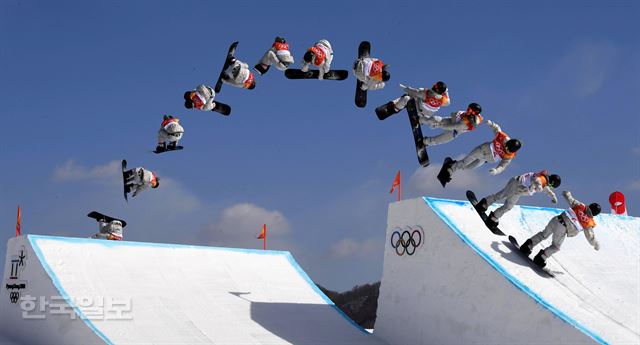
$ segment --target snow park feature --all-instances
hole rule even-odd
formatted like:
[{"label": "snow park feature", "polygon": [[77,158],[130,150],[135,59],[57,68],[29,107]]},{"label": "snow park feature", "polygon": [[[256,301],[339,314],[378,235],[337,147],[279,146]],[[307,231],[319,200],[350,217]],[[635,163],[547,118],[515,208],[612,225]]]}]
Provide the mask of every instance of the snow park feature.
[{"label": "snow park feature", "polygon": [[[391,344],[640,344],[640,218],[601,214],[595,217],[597,225],[594,230],[601,247],[599,251],[594,251],[582,234],[565,239],[561,250],[548,259],[546,267],[555,277],[547,276],[515,251],[505,236],[497,236],[488,231],[469,202],[426,197],[395,202],[389,205],[383,270],[374,335]],[[501,230],[521,241],[542,230],[551,218],[561,213],[562,209],[516,206],[500,219]]]},{"label": "snow park feature", "polygon": [[307,344],[383,344],[379,340],[358,326],[341,312],[316,286],[288,252],[118,241],[107,241],[73,238],[24,235],[9,239],[0,302],[0,335],[17,344]]}]

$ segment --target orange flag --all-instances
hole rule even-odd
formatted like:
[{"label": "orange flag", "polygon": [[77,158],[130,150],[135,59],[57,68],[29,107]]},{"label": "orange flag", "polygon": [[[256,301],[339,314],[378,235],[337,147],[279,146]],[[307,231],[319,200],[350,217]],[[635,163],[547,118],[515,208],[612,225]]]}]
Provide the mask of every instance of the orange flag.
[{"label": "orange flag", "polygon": [[259,239],[263,239],[263,249],[266,250],[266,231],[267,229],[266,224],[263,224],[263,226],[260,235],[256,238]]},{"label": "orange flag", "polygon": [[391,188],[390,193],[393,193],[396,187],[398,187],[398,201],[400,201],[401,193],[401,175],[400,170],[399,170],[396,175]]},{"label": "orange flag", "polygon": [[256,238],[259,239],[264,239],[266,236],[266,224],[263,224],[263,225],[260,235]]},{"label": "orange flag", "polygon": [[21,209],[19,205],[18,204],[17,215],[16,232],[16,237],[21,235]]}]

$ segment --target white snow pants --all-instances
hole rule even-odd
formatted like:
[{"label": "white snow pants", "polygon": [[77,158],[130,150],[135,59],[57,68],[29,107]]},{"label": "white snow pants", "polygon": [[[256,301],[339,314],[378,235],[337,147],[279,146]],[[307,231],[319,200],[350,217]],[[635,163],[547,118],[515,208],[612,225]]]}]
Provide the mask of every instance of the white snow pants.
[{"label": "white snow pants", "polygon": [[567,235],[567,231],[566,226],[561,223],[568,220],[558,217],[564,217],[561,215],[552,218],[544,229],[533,236],[529,239],[532,241],[531,248],[535,247],[539,243],[553,234],[552,240],[552,244],[548,247],[544,249],[545,256],[547,256],[543,258],[545,259],[551,256],[555,253],[559,251],[562,244]]},{"label": "white snow pants", "polygon": [[489,161],[493,160],[490,143],[483,143],[472,150],[466,157],[462,159],[457,161],[453,164],[451,168],[453,172],[458,171],[456,170],[474,169],[484,164]]},{"label": "white snow pants", "polygon": [[496,193],[488,196],[485,198],[487,202],[487,206],[491,205],[497,201],[503,199],[505,199],[504,205],[493,211],[494,215],[497,219],[501,218],[504,214],[514,207],[522,194],[521,191],[522,186],[517,177],[512,177],[504,188]]}]

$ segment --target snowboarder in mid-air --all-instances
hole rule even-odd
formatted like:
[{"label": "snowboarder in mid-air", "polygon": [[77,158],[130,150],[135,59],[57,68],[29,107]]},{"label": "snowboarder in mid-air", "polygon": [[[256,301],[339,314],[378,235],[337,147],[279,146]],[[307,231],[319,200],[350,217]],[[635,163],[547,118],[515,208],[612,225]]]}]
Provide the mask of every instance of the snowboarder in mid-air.
[{"label": "snowboarder in mid-air", "polygon": [[307,72],[311,65],[317,66],[319,70],[319,74],[318,79],[323,79],[324,74],[330,71],[331,65],[333,58],[333,51],[331,45],[329,41],[325,39],[321,39],[313,46],[307,50],[303,57],[301,72]]},{"label": "snowboarder in mid-air", "polygon": [[175,150],[180,146],[177,146],[179,140],[182,138],[184,131],[183,127],[179,123],[179,119],[174,117],[170,115],[164,115],[162,123],[160,128],[158,132],[158,144],[155,150],[157,153],[171,150]]},{"label": "snowboarder in mid-air", "polygon": [[538,192],[545,192],[551,199],[551,203],[557,203],[557,197],[551,188],[557,188],[561,185],[561,180],[560,176],[553,174],[550,175],[547,170],[537,172],[531,172],[516,176],[511,178],[503,189],[480,200],[475,207],[477,211],[483,213],[487,211],[488,207],[499,200],[505,200],[503,205],[490,213],[486,222],[488,227],[497,227],[499,219],[507,212],[515,206],[521,196],[526,195],[532,195]]},{"label": "snowboarder in mid-air", "polygon": [[390,116],[399,112],[405,108],[410,99],[414,99],[418,107],[418,112],[421,117],[432,117],[441,107],[450,105],[450,99],[447,86],[443,81],[438,81],[430,89],[420,88],[417,89],[400,84],[400,87],[404,90],[405,94],[396,99],[376,108],[376,113],[379,119],[383,120]]},{"label": "snowboarder in mid-air", "polygon": [[544,229],[525,241],[520,247],[520,251],[526,255],[530,255],[534,247],[542,241],[552,235],[552,244],[546,248],[539,251],[533,260],[538,266],[545,267],[547,259],[560,250],[561,245],[566,237],[575,237],[581,230],[584,234],[586,239],[593,247],[596,251],[600,248],[593,231],[596,225],[594,218],[601,212],[601,208],[599,204],[593,203],[588,206],[573,198],[569,191],[564,191],[562,194],[571,207],[559,215],[552,218]]},{"label": "snowboarder in mid-air", "polygon": [[477,103],[470,103],[468,106],[466,111],[460,111],[451,113],[449,118],[443,118],[439,116],[425,117],[420,118],[422,124],[428,125],[432,128],[440,128],[444,130],[442,134],[432,137],[424,137],[423,142],[426,146],[432,146],[447,143],[451,141],[461,134],[472,131],[483,122],[483,118],[481,115],[482,107]]},{"label": "snowboarder in mid-air", "polygon": [[365,57],[359,58],[354,62],[353,71],[357,79],[362,82],[360,85],[361,90],[376,90],[384,88],[385,84],[390,78],[387,65],[382,62],[384,61],[367,56]]},{"label": "snowboarder in mid-air", "polygon": [[451,179],[451,177],[455,171],[466,169],[474,169],[490,161],[496,161],[500,160],[497,166],[489,170],[490,175],[496,175],[501,173],[509,164],[516,155],[521,146],[519,139],[512,139],[504,132],[502,132],[499,125],[489,120],[487,123],[493,130],[496,135],[492,141],[483,143],[475,148],[465,157],[457,162],[448,156],[444,162],[441,170],[438,175],[438,179],[444,187]]},{"label": "snowboarder in mid-air", "polygon": [[264,75],[269,69],[271,65],[274,65],[278,70],[283,71],[287,69],[290,65],[294,63],[294,59],[291,54],[289,48],[289,46],[284,37],[277,36],[272,46],[264,55],[258,64],[253,67],[260,75]]},{"label": "snowboarder in mid-air", "polygon": [[244,88],[249,90],[254,89],[256,84],[255,79],[253,72],[251,72],[247,63],[241,61],[234,57],[230,57],[226,64],[228,67],[223,71],[222,80],[223,82],[239,88]]},{"label": "snowboarder in mid-air", "polygon": [[184,94],[185,108],[190,109],[195,108],[204,111],[214,111],[222,114],[223,115],[230,115],[231,109],[229,105],[219,102],[214,102],[216,95],[214,89],[209,86],[201,84],[197,86],[195,90],[186,91]]},{"label": "snowboarder in mid-air", "polygon": [[126,225],[125,221],[107,216],[93,210],[88,216],[94,219],[98,222],[99,229],[99,233],[93,235],[89,238],[95,239],[116,240],[123,240],[123,229]]},{"label": "snowboarder in mid-air", "polygon": [[128,170],[124,172],[125,184],[125,192],[128,193],[133,192],[132,197],[134,197],[141,192],[149,187],[153,188],[157,188],[159,185],[159,178],[152,172],[141,167],[136,167],[138,168]]}]

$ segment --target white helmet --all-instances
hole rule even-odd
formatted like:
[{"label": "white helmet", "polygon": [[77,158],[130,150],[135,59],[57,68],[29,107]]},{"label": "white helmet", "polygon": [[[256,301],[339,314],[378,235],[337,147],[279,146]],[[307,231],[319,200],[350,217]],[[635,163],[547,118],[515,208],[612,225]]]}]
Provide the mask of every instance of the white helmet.
[{"label": "white helmet", "polygon": [[324,39],[322,39],[318,41],[318,44],[321,44],[327,47],[332,50],[331,44],[330,44],[328,40]]}]

